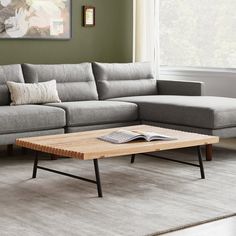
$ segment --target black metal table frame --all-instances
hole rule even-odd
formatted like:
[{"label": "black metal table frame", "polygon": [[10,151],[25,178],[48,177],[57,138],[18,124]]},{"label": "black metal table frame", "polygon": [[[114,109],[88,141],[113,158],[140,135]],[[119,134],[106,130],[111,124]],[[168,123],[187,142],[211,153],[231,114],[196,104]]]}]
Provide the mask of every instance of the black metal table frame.
[{"label": "black metal table frame", "polygon": [[78,179],[83,181],[92,183],[97,185],[98,198],[99,197],[103,197],[102,190],[101,182],[100,177],[100,175],[98,163],[98,159],[94,159],[93,161],[94,163],[94,167],[96,180],[88,179],[80,176],[74,175],[67,173],[52,169],[51,169],[41,166],[38,165],[38,154],[39,152],[37,150],[35,157],[34,163],[33,170],[32,178],[36,178],[37,174],[37,169],[39,169],[51,172],[62,175],[73,178]]},{"label": "black metal table frame", "polygon": [[[99,168],[98,163],[98,159],[93,159],[94,164],[95,176],[96,180],[88,179],[80,176],[74,175],[56,170],[48,168],[38,165],[38,151],[36,151],[35,159],[34,161],[32,178],[36,178],[37,174],[37,169],[39,169],[47,171],[66,176],[84,181],[92,183],[97,185],[98,198],[99,197],[103,197],[100,176]],[[200,168],[200,172],[202,180],[203,179],[205,179],[205,175],[202,157],[201,147],[197,145],[198,160],[199,164],[190,163],[190,162],[181,161],[164,157],[154,155],[150,153],[139,153],[149,156],[157,158],[175,162],[192,166]],[[131,155],[131,164],[133,164],[134,163],[136,154]]]}]

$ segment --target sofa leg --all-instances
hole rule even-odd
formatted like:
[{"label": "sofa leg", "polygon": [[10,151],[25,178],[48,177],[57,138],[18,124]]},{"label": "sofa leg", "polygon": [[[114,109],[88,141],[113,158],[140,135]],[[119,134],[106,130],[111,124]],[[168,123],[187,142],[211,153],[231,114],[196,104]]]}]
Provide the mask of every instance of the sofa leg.
[{"label": "sofa leg", "polygon": [[11,156],[13,153],[13,144],[9,144],[11,145],[7,145],[7,155]]},{"label": "sofa leg", "polygon": [[213,148],[212,144],[208,144],[207,146],[206,144],[206,161],[212,161],[213,149]]}]

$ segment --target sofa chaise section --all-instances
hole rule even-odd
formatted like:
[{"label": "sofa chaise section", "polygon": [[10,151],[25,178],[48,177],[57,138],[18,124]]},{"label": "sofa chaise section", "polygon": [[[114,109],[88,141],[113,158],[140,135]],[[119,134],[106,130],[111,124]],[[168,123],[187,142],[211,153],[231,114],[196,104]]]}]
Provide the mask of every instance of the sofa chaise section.
[{"label": "sofa chaise section", "polygon": [[130,97],[116,98],[115,101],[133,102],[139,106],[140,118],[143,123],[152,122],[159,126],[169,128],[180,129],[186,131],[191,131],[211,135],[216,135],[222,137],[235,137],[236,125],[236,104],[235,99],[219,97],[203,96],[176,96],[160,95],[158,96],[142,96]]}]

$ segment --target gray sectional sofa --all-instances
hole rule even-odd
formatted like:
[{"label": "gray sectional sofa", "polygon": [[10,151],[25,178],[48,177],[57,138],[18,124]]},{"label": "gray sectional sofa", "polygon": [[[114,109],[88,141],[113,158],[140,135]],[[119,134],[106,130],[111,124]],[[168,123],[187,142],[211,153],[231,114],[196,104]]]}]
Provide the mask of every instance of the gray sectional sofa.
[{"label": "gray sectional sofa", "polygon": [[[123,126],[144,123],[164,127],[215,135],[222,137],[236,137],[236,99],[203,96],[204,83],[198,82],[155,80],[149,63],[121,64],[95,63],[82,63],[73,65],[35,65],[29,64],[0,66],[0,145],[14,144],[16,138],[52,134],[58,134],[66,132],[77,132],[85,130]],[[53,79],[57,81],[58,93],[62,103],[54,103],[39,105],[30,105],[10,106],[10,97],[6,81],[25,83],[45,82]]]}]

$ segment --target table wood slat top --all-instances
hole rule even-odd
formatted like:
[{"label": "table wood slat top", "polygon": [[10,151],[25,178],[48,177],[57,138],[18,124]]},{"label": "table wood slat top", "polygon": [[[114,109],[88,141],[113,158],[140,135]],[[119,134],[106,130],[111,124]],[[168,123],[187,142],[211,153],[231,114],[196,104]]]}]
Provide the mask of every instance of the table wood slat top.
[{"label": "table wood slat top", "polygon": [[[41,152],[85,160],[97,159],[111,157],[126,155],[159,151],[182,148],[219,143],[219,137],[186,132],[145,125],[138,125],[136,126],[132,126],[90,131],[75,133],[55,135],[43,136],[17,139],[15,143],[19,146]],[[157,141],[147,142],[138,140],[123,144],[114,144],[97,139],[99,137],[120,129],[148,131],[154,132],[176,138],[176,140],[166,141]]]}]

